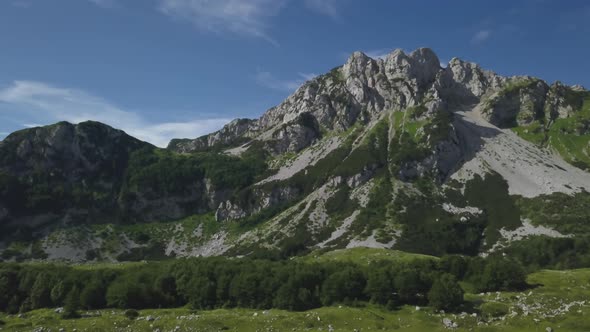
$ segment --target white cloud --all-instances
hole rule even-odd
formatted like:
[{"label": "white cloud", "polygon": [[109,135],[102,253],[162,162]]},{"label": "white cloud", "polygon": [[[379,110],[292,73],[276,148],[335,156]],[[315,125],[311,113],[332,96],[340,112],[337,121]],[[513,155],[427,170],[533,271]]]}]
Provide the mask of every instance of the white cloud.
[{"label": "white cloud", "polygon": [[11,112],[15,120],[21,121],[23,127],[38,126],[38,121],[47,124],[63,120],[75,123],[90,120],[102,122],[125,131],[131,135],[159,146],[165,146],[171,138],[190,137],[197,137],[215,131],[231,120],[227,118],[192,119],[186,122],[176,122],[150,123],[139,114],[121,109],[104,99],[93,95],[81,90],[56,87],[45,83],[29,81],[15,81],[12,85],[0,90],[0,112]]},{"label": "white cloud", "polygon": [[472,38],[471,41],[474,44],[478,44],[482,43],[490,38],[492,31],[487,29],[483,30],[478,31]]},{"label": "white cloud", "polygon": [[339,15],[338,8],[336,4],[338,0],[305,0],[305,6],[309,9],[313,11],[321,14],[330,16],[336,19]]},{"label": "white cloud", "polygon": [[300,87],[306,81],[311,80],[318,75],[311,73],[298,73],[298,78],[290,80],[285,80],[277,79],[272,73],[265,71],[260,71],[256,74],[255,78],[258,84],[265,87],[276,90],[283,91],[292,92]]},{"label": "white cloud", "polygon": [[286,0],[159,0],[159,10],[163,13],[171,17],[191,22],[194,25],[200,30],[218,33],[224,33],[228,32],[240,35],[244,35],[262,38],[274,44],[277,43],[268,35],[268,22],[269,18],[276,16],[286,3]]}]

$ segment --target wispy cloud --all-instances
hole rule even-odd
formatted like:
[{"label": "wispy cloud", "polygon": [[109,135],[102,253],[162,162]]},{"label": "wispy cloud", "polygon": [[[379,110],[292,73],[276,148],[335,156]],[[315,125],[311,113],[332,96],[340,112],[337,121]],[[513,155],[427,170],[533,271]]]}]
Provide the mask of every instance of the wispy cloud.
[{"label": "wispy cloud", "polygon": [[45,83],[29,81],[15,81],[9,86],[0,90],[0,112],[4,113],[11,112],[11,116],[15,121],[20,121],[23,127],[36,126],[40,123],[47,124],[63,120],[76,123],[88,120],[93,120],[102,122],[125,131],[131,135],[159,146],[165,146],[172,138],[191,137],[197,137],[218,129],[232,119],[226,118],[215,118],[193,119],[183,122],[173,122],[153,123],[143,118],[140,114],[122,109],[102,98],[93,95],[81,90],[56,87]]},{"label": "wispy cloud", "polygon": [[390,49],[378,49],[374,50],[371,50],[364,52],[366,55],[374,59],[385,59],[388,54],[392,52],[392,50]]},{"label": "wispy cloud", "polygon": [[228,33],[262,38],[274,44],[277,44],[270,36],[268,32],[270,18],[278,15],[280,11],[286,3],[286,0],[159,0],[159,10],[166,15],[178,19],[190,22],[200,30],[217,33]]},{"label": "wispy cloud", "polygon": [[290,80],[282,80],[277,78],[271,73],[267,71],[260,71],[256,74],[255,79],[259,85],[275,90],[283,91],[292,92],[297,89],[307,81],[312,79],[318,75],[311,73],[298,73],[297,78]]},{"label": "wispy cloud", "polygon": [[337,4],[338,0],[305,0],[304,5],[312,11],[335,18],[339,18],[339,13]]},{"label": "wispy cloud", "polygon": [[11,2],[12,6],[25,9],[30,7],[31,5],[32,4],[28,1],[24,0],[15,0]]},{"label": "wispy cloud", "polygon": [[484,29],[476,32],[474,36],[473,36],[471,40],[472,44],[479,44],[484,42],[489,39],[492,34],[492,31],[488,29]]},{"label": "wispy cloud", "polygon": [[[270,32],[272,18],[277,16],[290,4],[302,4],[309,11],[335,18],[339,17],[339,0],[306,0],[302,1],[288,0],[157,0],[159,11],[172,18],[192,23],[196,28],[202,31],[220,34],[227,33],[264,39],[277,46],[278,42],[273,39]],[[106,0],[89,0],[93,1],[108,1]]]},{"label": "wispy cloud", "polygon": [[116,0],[87,0],[90,2],[100,7],[105,8],[111,8],[115,7],[117,3]]}]

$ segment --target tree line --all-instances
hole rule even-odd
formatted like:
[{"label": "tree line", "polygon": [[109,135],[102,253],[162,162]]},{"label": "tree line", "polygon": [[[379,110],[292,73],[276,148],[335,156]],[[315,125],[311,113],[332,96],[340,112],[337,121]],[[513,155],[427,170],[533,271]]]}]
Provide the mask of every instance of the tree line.
[{"label": "tree line", "polygon": [[296,260],[276,261],[250,259],[210,258],[191,258],[107,268],[85,268],[64,265],[0,263],[0,310],[10,313],[26,312],[33,309],[65,306],[66,315],[74,316],[80,309],[123,308],[139,309],[187,306],[197,309],[229,308],[234,307],[269,309],[304,310],[341,303],[351,305],[365,300],[392,308],[405,304],[420,305],[431,305],[438,309],[455,310],[463,304],[463,290],[459,284],[461,280],[469,282],[479,291],[513,290],[525,286],[525,271],[517,261],[500,257],[484,259],[459,256],[446,256],[438,260],[417,260],[406,262],[376,262],[364,267],[353,263],[335,262],[309,263]]}]

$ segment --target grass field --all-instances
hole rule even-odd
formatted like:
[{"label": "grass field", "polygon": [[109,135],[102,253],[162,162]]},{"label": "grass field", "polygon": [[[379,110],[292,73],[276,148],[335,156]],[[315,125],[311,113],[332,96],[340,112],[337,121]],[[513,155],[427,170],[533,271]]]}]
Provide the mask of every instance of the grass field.
[{"label": "grass field", "polygon": [[[22,316],[0,314],[2,331],[94,331],[243,331],[441,331],[545,331],[549,326],[555,331],[590,331],[590,269],[564,271],[541,271],[530,275],[527,280],[533,287],[522,292],[503,292],[483,294],[466,294],[465,313],[438,313],[429,308],[405,306],[392,311],[368,304],[361,304],[357,307],[335,306],[300,312],[291,312],[280,310],[225,309],[208,311],[194,311],[184,308],[149,310],[141,310],[139,319],[133,320],[127,319],[122,310],[102,310],[82,313],[86,317],[63,321],[58,314],[48,309],[32,311]],[[448,329],[442,324],[445,317],[457,323],[458,328]],[[495,311],[489,308],[502,308]]]}]

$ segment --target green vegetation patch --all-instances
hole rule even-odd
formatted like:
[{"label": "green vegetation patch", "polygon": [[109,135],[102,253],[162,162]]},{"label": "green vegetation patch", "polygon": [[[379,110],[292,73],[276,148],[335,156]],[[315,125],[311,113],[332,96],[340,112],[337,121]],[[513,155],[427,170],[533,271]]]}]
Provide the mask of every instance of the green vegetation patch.
[{"label": "green vegetation patch", "polygon": [[575,113],[571,116],[567,118],[558,118],[545,124],[543,121],[537,121],[527,126],[523,126],[512,128],[522,138],[543,147],[548,147],[556,151],[568,162],[575,166],[585,170],[590,169],[590,158],[588,149],[590,141],[590,93],[573,91],[568,89],[566,93],[566,97],[574,108]]},{"label": "green vegetation patch", "polygon": [[584,191],[573,195],[569,195],[562,193],[555,193],[548,195],[543,195],[532,198],[519,198],[516,202],[522,213],[522,217],[529,218],[534,225],[546,225],[564,234],[590,235],[590,225],[587,220],[590,220],[590,193]]}]

